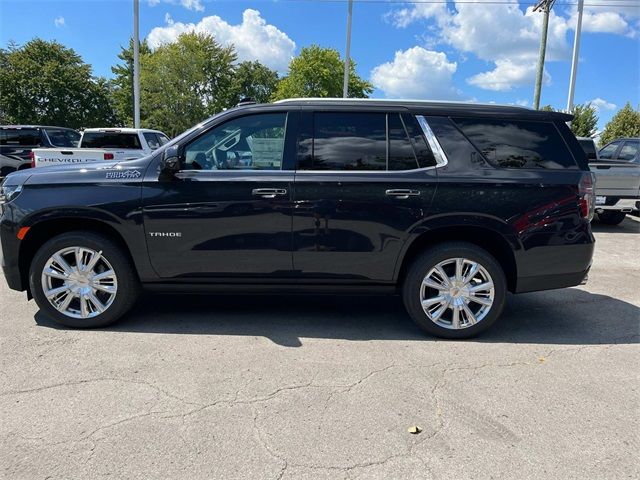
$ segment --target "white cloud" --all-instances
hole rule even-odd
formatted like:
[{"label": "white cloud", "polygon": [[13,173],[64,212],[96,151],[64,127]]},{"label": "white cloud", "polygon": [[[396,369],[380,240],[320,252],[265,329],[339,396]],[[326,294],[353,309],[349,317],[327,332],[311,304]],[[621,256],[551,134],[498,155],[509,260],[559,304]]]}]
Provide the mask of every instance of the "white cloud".
[{"label": "white cloud", "polygon": [[459,97],[459,92],[452,86],[452,76],[457,68],[457,64],[449,61],[444,53],[429,50],[416,46],[404,51],[396,51],[393,61],[384,63],[375,67],[371,73],[371,80],[375,87],[383,91],[386,97],[396,98],[401,97],[410,98],[451,99]]},{"label": "white cloud", "polygon": [[201,0],[148,0],[148,5],[152,7],[157,5],[163,1],[170,4],[178,4],[182,6],[187,9],[192,10],[199,12],[204,11],[204,7]]},{"label": "white cloud", "polygon": [[[534,12],[531,5],[524,11],[517,0],[504,0],[505,4],[496,4],[494,0],[478,0],[474,3],[451,2],[454,4],[417,4],[390,12],[387,16],[397,27],[402,28],[422,19],[434,20],[429,27],[436,41],[453,47],[463,54],[471,53],[481,59],[495,63],[495,69],[468,78],[470,84],[490,90],[509,90],[513,87],[532,84],[539,47],[543,16],[540,12]],[[585,6],[582,29],[586,32],[603,32],[635,36],[640,25],[640,3],[633,6],[621,6],[619,0],[600,0],[600,3],[612,3],[603,7]],[[551,11],[548,35],[546,61],[566,60],[570,57],[571,47],[566,34],[576,26],[576,6],[569,10],[555,9]]]},{"label": "white cloud", "polygon": [[[534,83],[537,66],[536,63],[529,63],[514,61],[507,59],[499,59],[495,61],[497,67],[490,71],[477,74],[467,79],[469,84],[488,90],[497,91],[508,91],[518,86],[529,85]],[[548,85],[551,80],[550,76],[545,72],[543,76],[543,84]]]},{"label": "white cloud", "polygon": [[272,25],[266,23],[258,10],[246,9],[243,13],[242,23],[237,25],[231,25],[217,15],[203,17],[197,24],[176,22],[169,16],[165,16],[166,26],[153,28],[148,36],[148,42],[153,49],[161,45],[174,42],[180,34],[188,32],[198,32],[212,34],[218,42],[225,46],[233,44],[237,51],[239,60],[258,60],[267,66],[280,72],[286,70],[296,48],[295,42],[289,38],[287,34]]},{"label": "white cloud", "polygon": [[59,16],[54,19],[54,25],[59,28],[65,25],[65,18],[61,16]]},{"label": "white cloud", "polygon": [[604,110],[615,110],[618,106],[599,97],[594,99],[589,102],[595,109],[599,111]]}]

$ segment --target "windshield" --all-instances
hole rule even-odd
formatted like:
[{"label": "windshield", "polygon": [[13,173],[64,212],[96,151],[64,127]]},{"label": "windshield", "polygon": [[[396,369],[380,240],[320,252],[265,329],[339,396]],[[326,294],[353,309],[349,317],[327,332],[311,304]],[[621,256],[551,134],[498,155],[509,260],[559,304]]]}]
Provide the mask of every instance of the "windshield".
[{"label": "windshield", "polygon": [[127,149],[136,150],[143,149],[139,138],[138,133],[111,132],[84,132],[82,140],[82,148],[106,148]]},{"label": "windshield", "polygon": [[73,130],[63,129],[44,129],[52,145],[56,147],[77,147],[79,143],[81,137],[79,133]]}]

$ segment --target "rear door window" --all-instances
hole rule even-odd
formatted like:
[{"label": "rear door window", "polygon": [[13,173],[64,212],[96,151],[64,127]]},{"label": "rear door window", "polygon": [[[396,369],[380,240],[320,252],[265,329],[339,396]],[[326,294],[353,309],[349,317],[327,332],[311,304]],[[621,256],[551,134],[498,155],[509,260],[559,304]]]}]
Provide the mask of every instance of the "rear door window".
[{"label": "rear door window", "polygon": [[408,170],[418,168],[418,165],[414,150],[406,132],[403,122],[398,114],[389,114],[388,119],[389,141],[389,153],[388,170]]},{"label": "rear door window", "polygon": [[623,145],[618,155],[619,160],[629,161],[633,161],[637,157],[640,146],[640,140],[628,140],[623,143]]},{"label": "rear door window", "polygon": [[470,118],[453,118],[455,122],[461,130],[491,164],[498,167],[511,168],[538,169],[536,168],[550,169],[577,168],[577,164],[555,125],[550,122],[507,120],[498,119],[494,120]]},{"label": "rear door window", "polygon": [[153,132],[145,132],[143,133],[145,140],[146,140],[148,145],[151,150],[155,150],[161,146],[163,144],[161,144],[157,134]]},{"label": "rear door window", "polygon": [[39,129],[17,128],[0,128],[0,145],[11,146],[18,146],[33,147],[41,145],[41,135]]},{"label": "rear door window", "polygon": [[56,147],[68,147],[73,148],[77,147],[80,139],[80,134],[74,130],[60,129],[51,129],[47,128],[45,131],[52,145]]},{"label": "rear door window", "polygon": [[143,148],[137,133],[113,132],[85,132],[82,139],[82,148],[105,148],[122,149],[139,150]]}]

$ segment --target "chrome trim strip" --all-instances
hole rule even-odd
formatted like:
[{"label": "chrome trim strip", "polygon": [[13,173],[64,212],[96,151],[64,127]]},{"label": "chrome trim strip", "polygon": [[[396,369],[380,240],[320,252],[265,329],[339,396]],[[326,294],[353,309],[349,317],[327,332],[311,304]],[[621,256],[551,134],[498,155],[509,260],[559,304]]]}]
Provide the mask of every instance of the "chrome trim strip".
[{"label": "chrome trim strip", "polygon": [[416,117],[424,133],[434,155],[438,167],[444,166],[448,164],[448,159],[437,138],[428,124],[425,117],[421,115],[417,115]]}]

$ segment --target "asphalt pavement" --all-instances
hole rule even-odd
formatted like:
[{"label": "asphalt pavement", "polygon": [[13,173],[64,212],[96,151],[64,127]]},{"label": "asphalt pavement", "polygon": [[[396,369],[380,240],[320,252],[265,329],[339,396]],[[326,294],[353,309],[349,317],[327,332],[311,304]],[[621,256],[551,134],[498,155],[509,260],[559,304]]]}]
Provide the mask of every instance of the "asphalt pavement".
[{"label": "asphalt pavement", "polygon": [[[424,336],[407,317],[399,298],[331,296],[228,296],[146,295],[122,322],[107,329],[88,331],[68,330],[50,322],[24,294],[9,290],[0,278],[0,478],[13,479],[309,479],[628,479],[640,477],[640,351],[640,222],[629,217],[618,227],[595,226],[598,247],[587,286],[509,297],[503,319],[482,337],[467,341],[445,341]],[[421,433],[408,433],[415,426]]]}]

